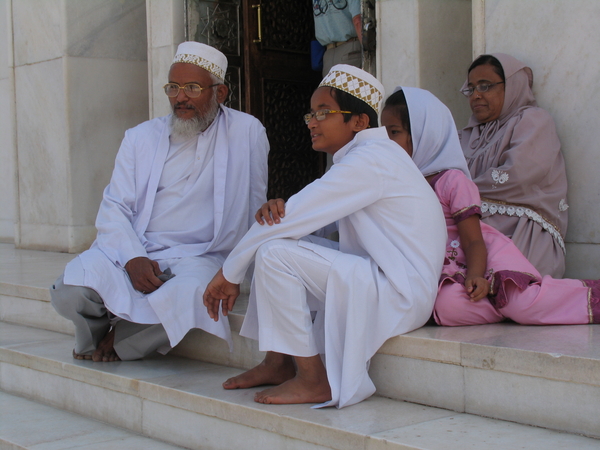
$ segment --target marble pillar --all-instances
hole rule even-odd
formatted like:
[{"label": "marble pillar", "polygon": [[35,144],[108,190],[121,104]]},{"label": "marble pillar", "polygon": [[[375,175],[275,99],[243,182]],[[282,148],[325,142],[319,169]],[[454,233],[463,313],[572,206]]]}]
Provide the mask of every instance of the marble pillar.
[{"label": "marble pillar", "polygon": [[20,248],[75,252],[85,250],[96,236],[94,221],[104,188],[109,181],[115,157],[125,130],[148,118],[148,91],[146,13],[145,0],[12,0],[12,14],[14,49],[14,69],[17,193],[15,245]]},{"label": "marble pillar", "polygon": [[4,30],[0,35],[0,180],[2,180],[2,195],[0,195],[0,242],[14,242],[15,230],[14,226],[16,211],[16,155],[14,109],[15,104],[12,30],[12,0],[0,0],[0,30]]},{"label": "marble pillar", "polygon": [[401,85],[423,88],[432,92],[450,108],[458,125],[465,122],[470,114],[468,104],[459,90],[465,78],[466,69],[471,60],[472,52],[471,38],[472,32],[471,0],[377,0],[377,73],[387,92],[391,94],[396,86]]},{"label": "marble pillar", "polygon": [[479,21],[473,47],[484,53],[502,52],[510,54],[531,66],[534,76],[533,90],[539,105],[552,115],[556,124],[566,162],[568,181],[569,224],[566,238],[567,246],[567,270],[565,276],[572,278],[600,278],[600,210],[597,203],[600,199],[600,159],[599,155],[600,139],[600,91],[597,87],[600,70],[600,29],[599,25],[600,3],[596,0],[479,0],[474,3],[475,16]]},{"label": "marble pillar", "polygon": [[162,88],[168,81],[168,73],[178,45],[185,40],[184,0],[146,0],[148,23],[148,57],[149,99],[150,117],[158,117],[169,114],[171,111],[169,102]]}]

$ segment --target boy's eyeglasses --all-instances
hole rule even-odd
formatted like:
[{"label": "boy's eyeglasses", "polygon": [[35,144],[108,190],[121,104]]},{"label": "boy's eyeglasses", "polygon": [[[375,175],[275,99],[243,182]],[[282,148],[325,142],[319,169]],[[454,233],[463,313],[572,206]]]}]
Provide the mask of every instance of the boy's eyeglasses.
[{"label": "boy's eyeglasses", "polygon": [[343,113],[352,114],[352,112],[348,111],[344,111],[332,110],[322,109],[324,110],[320,110],[313,112],[308,113],[303,116],[305,122],[307,126],[314,116],[318,121],[322,121],[326,118],[327,114],[336,113]]}]

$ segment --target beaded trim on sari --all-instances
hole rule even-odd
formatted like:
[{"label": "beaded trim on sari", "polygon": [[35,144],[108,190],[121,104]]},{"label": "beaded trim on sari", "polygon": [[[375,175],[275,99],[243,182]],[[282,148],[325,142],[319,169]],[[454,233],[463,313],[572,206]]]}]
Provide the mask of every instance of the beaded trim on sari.
[{"label": "beaded trim on sari", "polygon": [[558,228],[538,213],[531,209],[523,206],[510,204],[485,198],[482,198],[481,211],[483,213],[489,212],[490,216],[496,214],[521,217],[525,215],[529,220],[533,220],[551,235],[566,254],[566,250],[563,238]]}]

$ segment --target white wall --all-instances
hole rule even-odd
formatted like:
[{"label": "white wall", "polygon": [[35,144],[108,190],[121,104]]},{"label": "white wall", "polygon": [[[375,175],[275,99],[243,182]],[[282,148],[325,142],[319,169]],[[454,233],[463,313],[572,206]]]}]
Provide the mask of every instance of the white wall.
[{"label": "white wall", "polygon": [[593,0],[478,0],[477,7],[483,9],[477,13],[484,19],[480,32],[475,36],[475,47],[484,49],[486,53],[501,52],[511,54],[531,67],[534,74],[533,90],[539,105],[549,111],[555,120],[566,162],[569,185],[569,225],[567,235],[567,278],[600,278],[600,176],[600,90],[597,85],[600,75],[600,1]]},{"label": "white wall", "polygon": [[472,54],[471,0],[377,0],[377,60],[378,64],[377,73],[388,94],[392,93],[394,88],[399,85],[418,87],[431,91],[451,109],[458,127],[466,122],[470,114],[468,104],[458,89],[462,86]]},{"label": "white wall", "polygon": [[166,115],[171,112],[170,104],[162,88],[168,81],[168,73],[178,45],[185,40],[184,0],[146,0],[146,5],[148,21],[147,27],[148,37],[148,76],[150,89],[149,96],[150,117],[158,117]]},{"label": "white wall", "polygon": [[12,13],[14,52],[14,71],[16,107],[13,118],[16,130],[17,206],[14,219],[16,225],[15,240],[16,247],[74,252],[81,251],[89,246],[96,234],[94,223],[102,192],[109,180],[115,156],[125,130],[148,118],[146,14],[144,0],[12,0]]},{"label": "white wall", "polygon": [[12,27],[12,0],[0,0],[0,162],[0,180],[2,180],[2,195],[0,195],[0,242],[14,242],[16,195],[16,157],[14,111],[14,87]]}]

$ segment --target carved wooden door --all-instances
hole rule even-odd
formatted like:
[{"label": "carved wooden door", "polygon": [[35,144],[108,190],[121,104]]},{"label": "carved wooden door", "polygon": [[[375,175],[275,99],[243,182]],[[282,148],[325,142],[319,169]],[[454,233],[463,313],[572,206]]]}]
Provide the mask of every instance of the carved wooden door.
[{"label": "carved wooden door", "polygon": [[311,0],[244,0],[244,56],[245,98],[248,112],[261,119],[267,130],[271,147],[269,162],[269,198],[280,197],[287,198],[323,173],[325,156],[312,150],[308,131],[301,118],[309,109],[310,98],[321,78],[321,73],[312,71],[310,63],[310,42],[314,37],[314,25]]},{"label": "carved wooden door", "polygon": [[310,63],[310,42],[314,37],[314,26],[311,0],[238,0],[216,1],[186,0],[186,38],[209,44],[221,50],[228,58],[229,67],[225,78],[231,92],[226,105],[253,115],[263,123],[267,131],[271,148],[269,159],[269,198],[281,197],[286,199],[323,173],[325,162],[324,155],[312,150],[308,131],[301,118],[309,109],[310,96],[320,81],[321,74],[312,70]]}]

